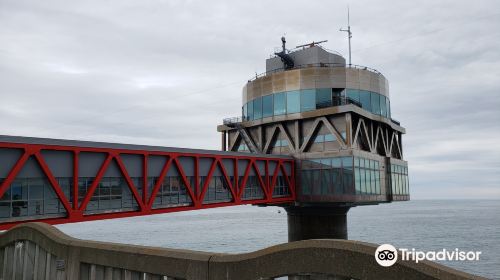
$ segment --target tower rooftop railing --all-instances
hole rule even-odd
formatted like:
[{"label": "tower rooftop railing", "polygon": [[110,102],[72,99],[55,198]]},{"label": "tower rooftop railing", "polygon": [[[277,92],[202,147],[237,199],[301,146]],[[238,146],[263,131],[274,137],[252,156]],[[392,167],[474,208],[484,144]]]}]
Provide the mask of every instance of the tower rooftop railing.
[{"label": "tower rooftop railing", "polygon": [[258,74],[255,75],[255,76],[248,80],[249,83],[258,79],[259,78],[264,77],[270,74],[286,71],[301,69],[306,68],[318,67],[321,68],[333,68],[337,67],[350,68],[370,71],[379,75],[384,75],[377,70],[376,69],[365,66],[353,64],[335,63],[311,63],[309,64],[295,65],[293,68],[289,69],[285,69],[284,67],[278,68]]}]

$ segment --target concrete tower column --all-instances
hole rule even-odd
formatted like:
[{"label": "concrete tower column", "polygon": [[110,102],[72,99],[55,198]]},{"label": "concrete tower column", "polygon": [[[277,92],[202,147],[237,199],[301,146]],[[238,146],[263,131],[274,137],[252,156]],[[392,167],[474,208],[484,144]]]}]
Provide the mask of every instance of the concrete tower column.
[{"label": "concrete tower column", "polygon": [[287,212],[288,220],[288,238],[289,242],[310,239],[348,239],[347,222],[347,213],[350,207],[336,207],[314,206],[290,206],[285,208]]}]

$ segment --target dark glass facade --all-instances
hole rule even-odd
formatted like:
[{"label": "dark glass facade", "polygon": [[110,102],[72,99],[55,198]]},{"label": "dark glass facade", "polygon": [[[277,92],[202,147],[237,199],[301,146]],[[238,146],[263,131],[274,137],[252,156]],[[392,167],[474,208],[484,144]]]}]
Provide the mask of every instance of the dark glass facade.
[{"label": "dark glass facade", "polygon": [[[181,177],[177,176],[165,176],[159,187],[158,192],[153,203],[152,208],[163,208],[176,206],[189,205],[193,203],[187,191],[187,189]],[[189,175],[186,179],[190,182],[191,185],[194,185],[195,178]],[[158,182],[158,178],[153,179],[148,181],[155,184]],[[150,190],[152,189],[154,185],[151,185]]]},{"label": "dark glass facade", "polygon": [[[29,218],[37,217],[42,218],[66,215],[66,210],[48,181],[42,178],[26,178],[14,180],[10,187],[0,199],[0,221],[5,220]],[[121,211],[129,211],[138,209],[138,205],[125,179],[120,177],[104,177],[97,186],[84,212],[88,214],[107,213]],[[152,205],[153,209],[165,208],[192,205],[192,202],[184,182],[180,176],[165,176],[161,183]],[[212,176],[208,184],[203,203],[208,204],[233,201],[229,186],[224,176]],[[248,176],[242,199],[247,200],[265,198],[257,176]],[[56,178],[71,208],[73,205],[73,190],[72,177]],[[284,176],[278,175],[272,197],[282,197],[290,195],[290,188]],[[93,182],[93,178],[81,177],[78,180],[78,202],[81,204]],[[142,177],[132,177],[130,178],[136,189],[141,199],[143,194]],[[148,177],[148,198],[158,181],[158,177]],[[195,186],[195,177],[187,175],[186,179],[191,186]],[[199,183],[199,190],[201,190],[207,178],[202,176]],[[228,180],[233,181],[234,177],[230,176]],[[4,180],[0,178],[0,183]]]},{"label": "dark glass facade", "polygon": [[[85,210],[86,213],[94,213],[110,211],[121,211],[137,209],[138,207],[137,203],[130,190],[126,181],[122,178],[118,178],[102,178],[101,182],[97,186]],[[79,178],[78,183],[78,198],[79,204],[83,201],[89,189],[93,183],[93,178]],[[138,177],[133,180],[139,181]]]},{"label": "dark glass facade", "polygon": [[304,160],[302,163],[301,179],[302,195],[332,195],[355,194],[354,190],[353,161],[353,157],[338,157],[336,158],[330,158],[311,160]]},{"label": "dark glass facade", "polygon": [[[58,214],[65,214],[66,210],[60,202],[56,194],[46,179],[38,178],[31,178],[27,179],[18,179],[13,182],[9,188],[0,199],[0,218],[14,218],[28,216],[38,216]],[[71,183],[69,178],[56,178],[67,198],[72,196]]]},{"label": "dark glass facade", "polygon": [[[207,204],[224,202],[228,202],[232,200],[232,196],[227,182],[223,176],[212,176],[208,184],[208,185],[203,202]],[[208,177],[202,176],[200,180],[199,188],[202,189]]]},{"label": "dark glass facade", "polygon": [[381,195],[381,188],[380,165],[379,161],[375,160],[365,159],[366,158],[354,157],[355,173],[355,184],[356,194],[363,195]]},{"label": "dark glass facade", "polygon": [[409,187],[408,170],[407,166],[392,164],[391,163],[390,174],[390,183],[393,196],[394,195],[409,195]]},{"label": "dark glass facade", "polygon": [[381,187],[380,165],[379,161],[356,157],[339,157],[335,158],[331,158],[312,160],[306,160],[302,162],[301,180],[302,194],[307,195],[378,195],[382,194]]},{"label": "dark glass facade", "polygon": [[[264,193],[260,184],[258,177],[254,175],[255,176],[248,176],[243,193],[242,198],[243,200],[262,199],[264,198]],[[243,176],[239,176],[239,185],[243,185]]]}]

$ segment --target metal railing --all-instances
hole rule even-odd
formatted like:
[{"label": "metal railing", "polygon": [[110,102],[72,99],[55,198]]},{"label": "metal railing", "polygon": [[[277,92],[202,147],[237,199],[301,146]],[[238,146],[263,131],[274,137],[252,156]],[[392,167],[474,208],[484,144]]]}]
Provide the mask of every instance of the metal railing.
[{"label": "metal railing", "polygon": [[352,104],[361,108],[362,108],[362,104],[359,102],[348,97],[340,96],[335,96],[331,98],[333,99],[327,101],[316,103],[316,109],[321,109],[330,107],[347,105]]},{"label": "metal railing", "polygon": [[400,122],[398,120],[391,118],[391,121],[396,124],[399,125],[400,125]]},{"label": "metal railing", "polygon": [[312,64],[308,64],[296,65],[290,69],[286,69],[283,67],[271,70],[258,74],[254,75],[256,76],[248,80],[248,82],[251,82],[257,79],[265,76],[269,74],[286,71],[299,69],[315,67],[320,68],[334,68],[336,67],[351,68],[363,70],[366,70],[383,76],[384,75],[377,70],[376,69],[365,66],[353,64],[335,63],[310,63]]},{"label": "metal railing", "polygon": [[230,125],[245,122],[243,121],[248,121],[249,119],[248,117],[240,116],[239,117],[235,117],[225,118],[223,120],[223,124],[226,125]]},{"label": "metal railing", "polygon": [[0,279],[93,280],[116,279],[166,279],[205,280],[233,279],[244,280],[264,279],[269,280],[287,276],[291,279],[338,279],[378,279],[486,279],[481,277],[456,270],[443,265],[427,261],[414,262],[398,260],[392,267],[382,267],[376,263],[375,256],[377,245],[358,241],[332,239],[308,240],[281,244],[254,252],[239,254],[225,254],[111,243],[81,240],[68,236],[52,226],[40,223],[27,223],[0,234]]},{"label": "metal railing", "polygon": [[[333,99],[327,101],[316,103],[316,109],[320,109],[332,107],[336,106],[340,106],[352,104],[358,107],[362,108],[362,104],[359,102],[352,99],[348,97],[339,96],[335,96],[331,98]],[[246,121],[250,121],[251,119],[245,116],[239,116],[237,117],[224,118],[223,120],[223,124],[228,126],[231,127],[235,125]]]}]

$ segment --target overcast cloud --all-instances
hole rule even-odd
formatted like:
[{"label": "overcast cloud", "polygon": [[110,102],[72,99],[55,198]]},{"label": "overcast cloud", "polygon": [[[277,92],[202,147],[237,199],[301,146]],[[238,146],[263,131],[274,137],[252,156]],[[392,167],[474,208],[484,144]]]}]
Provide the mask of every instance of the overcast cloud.
[{"label": "overcast cloud", "polygon": [[[241,90],[248,78],[265,70],[265,60],[280,44],[280,37],[285,33],[290,46],[327,39],[326,47],[346,55],[347,45],[345,34],[337,29],[345,26],[347,1],[65,1],[45,1],[0,0],[0,134],[215,149],[220,149],[220,136],[215,129],[223,118],[240,114]],[[412,198],[500,198],[500,2],[496,1],[350,1],[353,34],[353,63],[369,66],[382,72],[389,79],[393,115],[408,131],[403,138],[405,158],[409,163]]]}]

